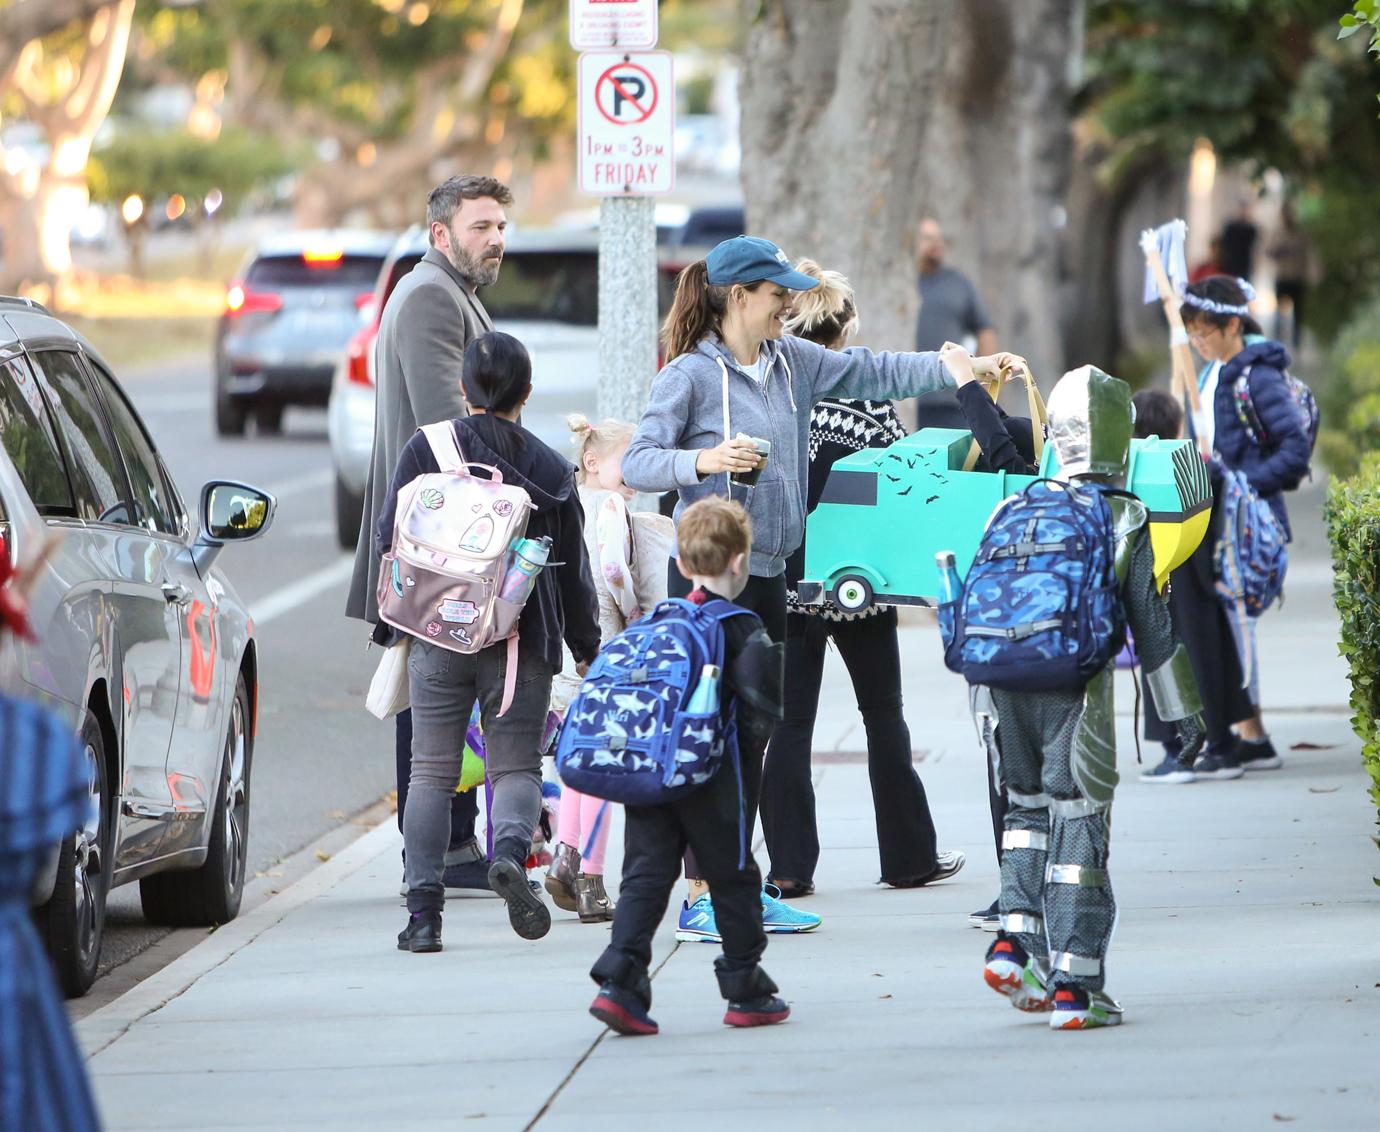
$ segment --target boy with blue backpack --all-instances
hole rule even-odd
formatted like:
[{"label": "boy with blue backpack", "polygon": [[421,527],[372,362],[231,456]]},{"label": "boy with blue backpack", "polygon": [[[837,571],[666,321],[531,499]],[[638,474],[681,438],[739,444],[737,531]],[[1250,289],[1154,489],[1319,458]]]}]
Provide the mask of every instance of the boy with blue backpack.
[{"label": "boy with blue backpack", "polygon": [[1181,750],[1190,756],[1202,746],[1201,706],[1187,652],[1176,639],[1165,604],[1157,592],[1145,506],[1123,490],[1133,419],[1129,386],[1088,365],[1064,375],[1048,400],[1050,438],[1059,458],[1059,480],[1038,480],[996,509],[961,589],[950,559],[940,619],[948,666],[991,692],[979,709],[980,723],[1009,792],[1002,851],[1001,930],[985,956],[984,980],[1023,1012],[1051,1012],[1051,1029],[1090,1029],[1120,1024],[1123,1008],[1105,993],[1105,959],[1117,912],[1107,871],[1111,804],[1117,781],[1112,670],[1129,622],[1162,718],[1175,724]]},{"label": "boy with blue backpack", "polygon": [[782,710],[782,654],[756,614],[732,603],[747,584],[752,523],[742,505],[713,496],[685,508],[677,528],[678,567],[693,586],[689,597],[665,602],[606,646],[568,710],[556,761],[564,781],[585,792],[625,803],[625,859],[610,944],[590,971],[600,988],[589,1013],[620,1034],[656,1034],[659,1026],[649,1015],[651,944],[679,875],[686,846],[693,850],[709,884],[724,953],[714,961],[720,992],[728,1002],[724,1024],[745,1027],[784,1022],[790,1011],[759,962],[767,943],[762,924],[761,875],[750,853],[751,829],[743,798],[755,795],[767,742]]}]

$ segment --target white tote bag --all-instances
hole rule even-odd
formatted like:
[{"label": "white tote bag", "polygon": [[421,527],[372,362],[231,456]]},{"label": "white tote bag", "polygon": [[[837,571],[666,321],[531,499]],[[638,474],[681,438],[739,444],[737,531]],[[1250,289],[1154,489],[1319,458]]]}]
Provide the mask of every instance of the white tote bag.
[{"label": "white tote bag", "polygon": [[370,684],[366,699],[366,709],[379,720],[385,720],[410,707],[409,691],[408,658],[410,654],[412,637],[404,635],[401,640],[385,649]]}]

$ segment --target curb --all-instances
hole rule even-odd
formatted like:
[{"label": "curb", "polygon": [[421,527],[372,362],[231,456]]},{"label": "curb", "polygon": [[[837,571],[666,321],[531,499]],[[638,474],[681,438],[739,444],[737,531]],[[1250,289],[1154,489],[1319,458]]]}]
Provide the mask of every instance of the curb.
[{"label": "curb", "polygon": [[388,850],[401,837],[393,822],[385,822],[372,829],[308,875],[230,923],[213,931],[208,938],[110,1003],[76,1023],[75,1028],[84,1053],[88,1059],[115,1043],[135,1024],[173,1000],[300,907],[316,899]]}]

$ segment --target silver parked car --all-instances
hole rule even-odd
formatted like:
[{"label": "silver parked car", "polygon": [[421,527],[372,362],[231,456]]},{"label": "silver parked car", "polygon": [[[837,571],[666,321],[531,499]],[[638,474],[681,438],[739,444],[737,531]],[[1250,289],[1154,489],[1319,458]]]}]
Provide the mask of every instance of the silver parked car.
[{"label": "silver parked car", "polygon": [[242,435],[250,415],[261,433],[279,432],[283,411],[287,405],[326,405],[337,356],[359,324],[361,308],[371,300],[377,276],[394,239],[390,234],[369,231],[331,230],[290,232],[267,238],[249,255],[228,290],[215,341],[215,422],[220,435]]},{"label": "silver parked car", "polygon": [[145,427],[101,357],[65,324],[28,300],[0,297],[0,530],[21,567],[54,534],[60,542],[38,576],[30,604],[38,644],[9,639],[0,645],[0,682],[10,691],[44,701],[68,719],[88,754],[92,805],[88,819],[57,848],[37,896],[36,916],[67,993],[84,994],[97,974],[108,891],[138,879],[145,917],[166,924],[211,925],[228,921],[238,913],[245,876],[260,660],[249,615],[227,578],[213,564],[224,543],[254,538],[268,529],[276,503],[271,496],[247,485],[213,480],[202,489],[199,524],[194,525]]}]

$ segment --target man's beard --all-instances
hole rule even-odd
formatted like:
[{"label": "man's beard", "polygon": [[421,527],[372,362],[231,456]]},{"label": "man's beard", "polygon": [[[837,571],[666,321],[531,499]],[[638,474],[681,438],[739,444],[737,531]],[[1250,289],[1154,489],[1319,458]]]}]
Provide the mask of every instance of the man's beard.
[{"label": "man's beard", "polygon": [[477,258],[470,255],[453,237],[446,252],[447,257],[458,272],[474,286],[479,287],[491,285],[497,280],[501,264],[501,251],[493,258]]}]

